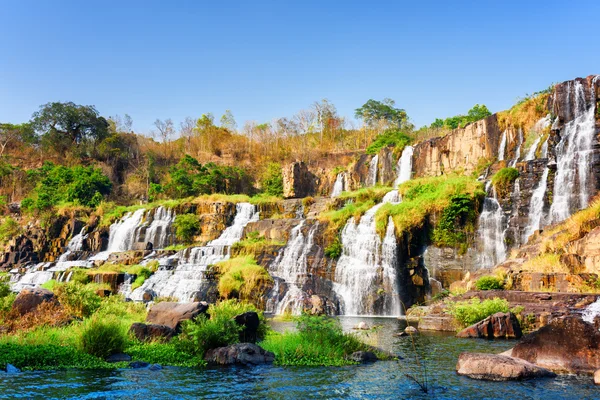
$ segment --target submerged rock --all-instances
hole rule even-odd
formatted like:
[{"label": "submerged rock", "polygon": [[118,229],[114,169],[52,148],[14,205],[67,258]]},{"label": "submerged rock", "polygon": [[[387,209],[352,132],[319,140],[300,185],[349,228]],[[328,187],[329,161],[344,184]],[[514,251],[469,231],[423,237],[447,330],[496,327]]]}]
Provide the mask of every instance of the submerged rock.
[{"label": "submerged rock", "polygon": [[348,356],[348,359],[355,362],[361,363],[365,363],[374,362],[378,360],[378,358],[375,353],[368,351],[357,351]]},{"label": "submerged rock", "polygon": [[152,371],[156,371],[161,370],[164,368],[159,364],[151,364],[148,369]]},{"label": "submerged rock", "polygon": [[22,371],[18,368],[9,363],[7,363],[6,366],[6,373],[10,374],[19,373]]},{"label": "submerged rock", "polygon": [[466,328],[457,334],[457,337],[464,338],[485,338],[489,339],[500,338],[514,338],[519,339],[522,335],[520,325],[515,315],[511,313],[503,313],[499,312],[488,317],[483,320],[472,325]]},{"label": "submerged rock", "polygon": [[410,325],[405,328],[404,332],[408,334],[414,334],[418,333],[418,329]]},{"label": "submerged rock", "polygon": [[253,365],[271,363],[274,361],[275,357],[273,353],[265,350],[255,344],[249,343],[239,343],[228,346],[209,350],[206,352],[205,359],[209,364],[228,365],[236,364],[249,365]]},{"label": "submerged rock", "polygon": [[162,302],[153,305],[149,311],[146,320],[149,324],[158,325],[165,325],[177,331],[179,331],[182,321],[192,319],[201,314],[205,314],[208,309],[208,303],[204,302],[181,303],[173,302]]},{"label": "submerged rock", "polygon": [[12,305],[13,309],[18,311],[22,315],[28,313],[35,310],[41,303],[46,302],[55,301],[54,293],[49,290],[42,288],[27,288],[22,290],[17,296],[14,301]]},{"label": "submerged rock", "polygon": [[145,368],[149,366],[150,364],[146,362],[140,361],[134,361],[130,363],[129,362],[129,367],[134,369]]},{"label": "submerged rock", "polygon": [[111,355],[106,358],[106,362],[112,363],[119,362],[127,362],[131,361],[132,357],[124,353],[117,353]]},{"label": "submerged rock", "polygon": [[459,357],[456,368],[458,374],[462,375],[475,379],[484,380],[501,381],[531,379],[541,377],[554,377],[555,373],[526,361],[504,355],[489,354],[481,353],[474,353],[462,352]]}]

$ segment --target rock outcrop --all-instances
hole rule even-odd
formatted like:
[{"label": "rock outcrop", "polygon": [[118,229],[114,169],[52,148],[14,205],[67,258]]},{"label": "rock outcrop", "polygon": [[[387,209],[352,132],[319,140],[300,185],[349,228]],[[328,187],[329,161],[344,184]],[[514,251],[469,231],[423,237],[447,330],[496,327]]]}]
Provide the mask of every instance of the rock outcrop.
[{"label": "rock outcrop", "polygon": [[26,288],[19,293],[15,299],[12,305],[13,310],[15,310],[21,315],[34,311],[38,306],[44,302],[50,302],[55,301],[54,293],[49,290],[42,288]]},{"label": "rock outcrop", "polygon": [[511,313],[503,313],[499,312],[488,317],[483,320],[472,325],[464,329],[456,335],[457,337],[464,338],[480,338],[493,339],[497,338],[518,339],[523,335],[518,321],[515,315]]},{"label": "rock outcrop", "polygon": [[482,353],[471,353],[465,352],[460,354],[456,367],[457,373],[474,379],[497,381],[520,380],[544,377],[554,377],[554,373],[529,362],[508,356]]},{"label": "rock outcrop", "polygon": [[245,365],[253,365],[273,363],[275,357],[273,353],[269,352],[254,344],[250,343],[238,343],[228,346],[209,350],[206,352],[205,359],[209,364],[226,365],[238,364]]},{"label": "rock outcrop", "polygon": [[164,325],[179,332],[181,324],[184,320],[190,320],[198,316],[207,312],[208,308],[208,303],[204,302],[180,303],[172,302],[160,302],[152,306],[149,311],[146,320],[150,325]]},{"label": "rock outcrop", "polygon": [[284,167],[282,172],[283,176],[283,196],[286,198],[299,198],[314,195],[318,184],[316,176],[310,172],[307,166],[304,162],[295,162],[285,167]]},{"label": "rock outcrop", "polygon": [[135,336],[138,340],[143,341],[166,340],[170,339],[177,334],[176,330],[168,326],[155,324],[133,323],[128,331]]}]

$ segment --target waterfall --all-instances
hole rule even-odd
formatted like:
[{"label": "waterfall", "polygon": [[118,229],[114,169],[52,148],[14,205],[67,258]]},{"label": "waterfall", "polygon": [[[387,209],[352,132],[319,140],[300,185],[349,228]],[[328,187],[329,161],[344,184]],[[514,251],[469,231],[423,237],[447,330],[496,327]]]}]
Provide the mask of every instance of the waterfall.
[{"label": "waterfall", "polygon": [[529,149],[524,159],[524,161],[531,161],[535,159],[535,154],[539,144],[541,140],[541,136],[534,141],[534,142]]},{"label": "waterfall", "polygon": [[500,161],[504,160],[506,147],[507,135],[507,131],[505,130],[502,134],[501,141],[499,146],[498,155],[498,161]]},{"label": "waterfall", "polygon": [[[208,266],[228,259],[230,255],[230,249],[233,244],[241,239],[246,225],[259,219],[259,214],[251,203],[237,203],[236,208],[236,215],[231,226],[227,227],[219,237],[204,246],[185,249],[172,256],[159,259],[161,267],[138,288],[133,291],[130,296],[132,300],[142,301],[145,292],[151,292],[156,297],[175,297],[182,301],[192,301],[208,282],[204,277]],[[170,264],[175,264],[175,270],[168,270]]]},{"label": "waterfall", "polygon": [[492,192],[492,196],[486,196],[483,205],[483,210],[479,219],[478,236],[480,244],[479,260],[481,268],[489,268],[506,259],[506,247],[504,241],[505,224],[504,219],[504,213],[497,199],[496,192],[489,181],[486,185],[486,193]]},{"label": "waterfall", "polygon": [[345,183],[346,177],[344,172],[340,172],[337,176],[334,184],[332,189],[331,196],[329,197],[333,198],[339,196],[345,189]]},{"label": "waterfall", "polygon": [[12,279],[11,290],[15,292],[19,292],[25,288],[38,287],[49,281],[53,278],[54,272],[47,270],[52,264],[48,262],[42,262],[28,267],[25,273],[21,276],[13,275]]},{"label": "waterfall", "polygon": [[412,146],[406,146],[403,151],[401,156],[397,164],[397,177],[394,183],[394,187],[397,187],[398,185],[411,179],[412,171],[412,164],[413,150],[414,150]]},{"label": "waterfall", "polygon": [[175,212],[162,206],[160,206],[154,210],[150,210],[147,212],[145,220],[146,222],[142,227],[150,222],[145,231],[145,236],[142,237],[142,230],[138,228],[135,242],[152,243],[154,249],[160,249],[166,247],[172,243],[173,239],[173,235],[170,234],[170,230],[175,218]]},{"label": "waterfall", "polygon": [[64,271],[69,268],[74,267],[91,267],[91,262],[84,260],[68,260],[74,252],[78,252],[82,249],[84,241],[87,237],[86,231],[88,226],[84,226],[78,234],[72,237],[70,241],[68,242],[66,251],[58,258],[56,264],[49,271]]},{"label": "waterfall", "polygon": [[547,186],[547,181],[549,173],[548,167],[546,167],[543,172],[542,177],[538,185],[532,193],[529,209],[528,223],[525,229],[522,239],[522,243],[526,243],[529,237],[542,226],[543,218],[544,197],[545,197]]},{"label": "waterfall", "polygon": [[[337,262],[333,287],[342,302],[342,314],[351,315],[372,315],[376,313],[374,301],[380,294],[379,290],[383,289],[384,305],[382,315],[399,315],[399,307],[395,309],[398,299],[391,299],[398,296],[397,290],[397,280],[395,276],[396,258],[390,257],[390,253],[396,250],[391,244],[394,229],[389,227],[389,221],[386,232],[385,247],[376,230],[375,215],[378,209],[387,202],[396,203],[401,200],[396,190],[387,193],[382,202],[365,212],[357,224],[353,218],[349,219],[341,233],[342,253]],[[390,278],[396,281],[390,284]],[[383,287],[379,286],[379,282],[383,283]]]},{"label": "waterfall", "polygon": [[377,183],[378,167],[378,155],[375,155],[371,160],[369,164],[368,175],[366,181],[366,186],[368,187],[373,186]]},{"label": "waterfall", "polygon": [[[530,146],[524,159],[524,161],[530,161],[536,159],[535,154],[543,135],[543,131],[550,126],[551,122],[551,114],[549,114],[537,121],[532,128],[532,132],[536,133],[538,136],[534,143]],[[546,147],[545,156],[544,153],[544,149],[542,148],[542,158],[547,158],[547,140],[543,143]]]},{"label": "waterfall", "polygon": [[[594,102],[588,105],[583,85],[576,81],[574,90],[575,104],[575,112],[574,119],[566,123],[561,133],[561,139],[555,148],[557,167],[554,184],[553,201],[550,211],[550,223],[559,222],[567,218],[575,211],[587,207],[592,194],[590,188],[590,179],[592,162],[591,158],[596,131],[595,127]],[[570,99],[571,89],[566,96]]]},{"label": "waterfall", "polygon": [[520,157],[521,149],[523,142],[523,132],[521,128],[519,128],[518,135],[518,143],[517,147],[515,151],[515,158],[510,162],[509,166],[511,167],[515,167]]},{"label": "waterfall", "polygon": [[586,322],[593,324],[596,317],[600,316],[600,296],[595,302],[586,307],[582,314],[582,319]]},{"label": "waterfall", "polygon": [[547,138],[542,145],[541,150],[540,158],[544,159],[548,158],[548,138]]},{"label": "waterfall", "polygon": [[386,293],[383,308],[386,315],[395,315],[397,316],[402,314],[399,289],[399,282],[397,274],[398,259],[397,252],[397,239],[395,233],[395,227],[391,216],[389,216],[385,237],[382,244],[382,275],[383,287]]}]

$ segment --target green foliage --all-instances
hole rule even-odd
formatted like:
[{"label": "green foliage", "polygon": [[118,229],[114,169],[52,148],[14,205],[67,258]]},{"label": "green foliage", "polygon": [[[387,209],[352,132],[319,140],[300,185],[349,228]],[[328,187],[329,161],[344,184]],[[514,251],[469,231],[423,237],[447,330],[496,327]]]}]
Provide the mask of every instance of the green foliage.
[{"label": "green foliage", "polygon": [[504,289],[504,284],[503,280],[497,277],[493,276],[483,276],[477,280],[475,285],[477,290],[500,290]]},{"label": "green foliage", "polygon": [[100,358],[105,358],[112,354],[118,353],[124,350],[127,340],[127,328],[118,320],[114,317],[105,316],[101,317],[96,316],[83,322],[80,335],[78,339],[78,346],[81,351]]},{"label": "green foliage", "polygon": [[270,286],[273,280],[266,270],[262,266],[258,265],[252,256],[240,256],[228,260],[222,261],[216,264],[220,274],[218,285],[219,294],[224,298],[235,298],[252,302],[256,304],[260,301],[264,293]]},{"label": "green foliage", "polygon": [[24,202],[23,208],[30,209],[45,210],[61,202],[71,202],[75,204],[91,207],[96,207],[111,190],[112,184],[99,168],[76,166],[71,168],[49,162],[45,162],[42,167],[36,170],[29,170],[28,174],[31,179],[38,182],[33,192],[34,197]]},{"label": "green foliage", "polygon": [[382,121],[398,129],[403,129],[412,128],[412,125],[408,121],[408,115],[404,109],[395,108],[395,102],[391,99],[387,98],[382,101],[378,101],[370,99],[362,106],[355,110],[355,117],[358,119],[362,119],[368,126],[373,126]]},{"label": "green foliage", "polygon": [[52,370],[73,368],[82,369],[115,369],[120,365],[110,364],[101,359],[81,351],[71,346],[64,346],[43,344],[37,345],[21,345],[10,343],[0,343],[0,369],[5,368],[7,363],[9,363],[23,370]]},{"label": "green foliage", "polygon": [[336,237],[332,243],[325,248],[324,252],[325,256],[332,259],[336,259],[340,257],[342,253],[343,249],[342,244],[339,238],[340,237]]},{"label": "green foliage", "polygon": [[222,301],[216,304],[211,304],[208,311],[210,319],[203,315],[197,318],[193,321],[188,321],[184,324],[181,339],[177,347],[182,351],[202,357],[207,350],[232,344],[239,342],[239,335],[242,329],[232,318],[238,315],[250,311],[254,311],[258,313],[260,321],[258,332],[259,338],[263,338],[267,331],[264,316],[251,304],[232,300]]},{"label": "green foliage", "polygon": [[9,216],[2,219],[0,223],[0,244],[5,243],[17,236],[22,232],[21,228],[18,222]]},{"label": "green foliage", "polygon": [[262,236],[259,236],[259,231],[249,232],[246,236],[246,238],[233,244],[231,248],[232,254],[237,255],[246,255],[255,256],[261,253],[271,246],[284,246],[285,242],[274,240],[269,240]]},{"label": "green foliage", "polygon": [[445,120],[437,119],[430,125],[430,128],[440,128],[445,127],[450,129],[454,129],[465,126],[470,123],[478,121],[491,115],[491,113],[488,108],[484,105],[477,104],[468,111],[467,115],[459,115],[452,117],[446,118]]},{"label": "green foliage", "polygon": [[495,173],[491,180],[493,185],[497,192],[499,196],[507,196],[510,192],[510,186],[519,176],[519,171],[515,168],[510,167],[506,167],[501,169]]},{"label": "green foliage", "polygon": [[196,367],[205,366],[206,362],[199,356],[181,351],[176,343],[161,343],[156,342],[152,343],[141,343],[132,345],[126,348],[125,352],[132,357],[133,360],[146,362],[152,364],[157,364],[184,367]]},{"label": "green foliage", "polygon": [[262,175],[261,182],[261,186],[263,191],[267,194],[273,196],[283,196],[283,178],[281,165],[279,163],[275,163],[271,162],[273,163],[268,163]]},{"label": "green foliage", "polygon": [[509,304],[507,300],[498,298],[484,300],[483,302],[477,298],[473,298],[469,301],[448,302],[448,312],[464,327],[469,326],[482,320],[489,316],[499,312],[509,312]]},{"label": "green foliage", "polygon": [[4,275],[0,275],[0,311],[7,311],[11,309],[13,303],[15,298],[16,298],[16,294],[11,292],[10,287],[8,280],[5,280]]},{"label": "green foliage", "polygon": [[93,289],[78,282],[71,282],[64,284],[58,284],[54,286],[55,293],[61,305],[70,313],[78,317],[89,317],[100,307],[102,300],[94,291]]},{"label": "green foliage", "polygon": [[402,151],[404,147],[408,145],[412,142],[412,138],[406,134],[400,131],[394,130],[388,130],[376,137],[376,138],[367,148],[365,153],[373,155],[378,153],[382,148],[387,147],[393,146],[398,153]]},{"label": "green foliage", "polygon": [[456,194],[451,197],[449,205],[444,209],[438,222],[432,233],[432,241],[436,246],[445,247],[458,247],[466,244],[468,239],[468,233],[474,233],[477,220],[477,212],[478,200],[471,195],[465,194]]},{"label": "green foliage", "polygon": [[276,358],[275,363],[279,365],[316,366],[337,366],[355,364],[346,357],[356,351],[364,350],[373,351],[369,347],[361,342],[356,336],[344,333],[337,319],[325,316],[314,316],[304,315],[297,318],[297,332],[287,332],[283,334],[275,333],[269,334],[261,344],[264,349],[273,352]]},{"label": "green foliage", "polygon": [[193,242],[194,237],[200,232],[200,219],[198,215],[194,214],[180,214],[182,215],[177,215],[174,222],[174,226],[176,231],[176,236],[178,240],[188,244]]}]

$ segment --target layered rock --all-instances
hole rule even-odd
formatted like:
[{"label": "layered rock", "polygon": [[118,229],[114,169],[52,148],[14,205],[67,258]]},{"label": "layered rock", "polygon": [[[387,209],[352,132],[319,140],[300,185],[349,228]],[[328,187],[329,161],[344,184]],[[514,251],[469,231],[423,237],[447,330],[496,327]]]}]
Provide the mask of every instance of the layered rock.
[{"label": "layered rock", "polygon": [[544,377],[552,377],[556,375],[553,372],[523,360],[503,355],[488,354],[482,353],[469,353],[465,352],[460,354],[456,368],[458,375],[463,375],[473,379],[497,381],[520,380],[530,379]]},{"label": "layered rock", "polygon": [[511,313],[504,313],[498,312],[464,329],[456,335],[457,337],[466,338],[483,338],[490,339],[503,338],[512,339],[514,338],[519,339],[522,335],[520,325],[515,315]]},{"label": "layered rock", "polygon": [[150,324],[167,326],[179,332],[182,321],[193,319],[202,314],[206,313],[208,309],[208,304],[204,302],[181,303],[169,302],[160,302],[152,306],[149,311],[146,320]]}]

